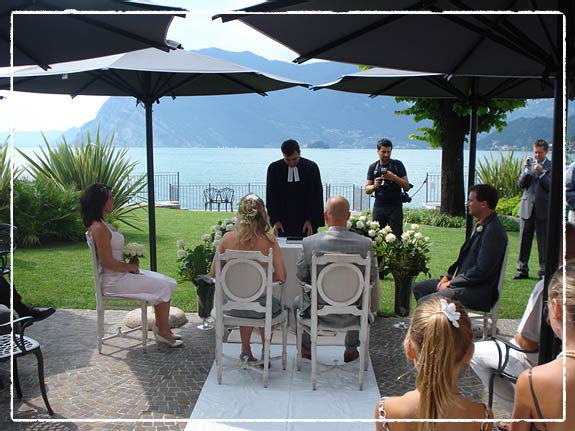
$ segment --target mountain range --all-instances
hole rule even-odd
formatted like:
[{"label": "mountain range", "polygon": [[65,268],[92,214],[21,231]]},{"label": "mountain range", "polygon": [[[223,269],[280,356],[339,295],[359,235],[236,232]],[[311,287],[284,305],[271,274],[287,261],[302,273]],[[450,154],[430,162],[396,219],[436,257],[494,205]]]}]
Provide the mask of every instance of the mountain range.
[{"label": "mountain range", "polygon": [[[326,148],[372,148],[380,137],[387,137],[399,148],[429,148],[426,143],[408,139],[409,135],[416,132],[417,128],[431,125],[429,121],[415,123],[411,117],[393,114],[409,105],[395,102],[395,98],[383,96],[371,99],[365,95],[326,90],[314,91],[300,87],[270,93],[265,97],[253,94],[239,95],[162,98],[154,107],[154,145],[160,147],[277,147],[285,139],[294,138],[304,146]],[[93,133],[99,128],[102,135],[114,133],[117,146],[138,147],[145,146],[145,120],[143,107],[130,97],[111,97],[102,107],[95,118],[80,127],[63,132],[67,141],[72,142],[88,130]],[[478,149],[488,149],[498,147],[514,148],[528,146],[537,138],[551,140],[553,102],[548,100],[529,100],[527,107],[508,114],[508,125],[502,133],[481,134],[478,138]],[[335,80],[342,75],[357,72],[357,66],[331,62],[317,62],[301,65],[266,59],[249,52],[230,52],[208,47],[197,52],[273,74],[315,85]],[[16,145],[25,146],[34,140],[33,135],[21,132],[16,135]],[[58,140],[56,132],[46,132],[48,141]],[[36,138],[36,146],[44,141]]]}]

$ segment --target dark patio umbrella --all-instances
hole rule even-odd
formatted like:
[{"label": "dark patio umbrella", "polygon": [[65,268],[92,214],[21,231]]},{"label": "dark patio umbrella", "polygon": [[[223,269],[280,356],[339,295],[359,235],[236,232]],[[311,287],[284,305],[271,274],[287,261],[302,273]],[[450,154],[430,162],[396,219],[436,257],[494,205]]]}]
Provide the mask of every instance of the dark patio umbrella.
[{"label": "dark patio umbrella", "polygon": [[[151,270],[156,270],[156,245],[153,146],[152,104],[165,96],[198,96],[255,93],[266,97],[266,92],[307,85],[207,56],[180,50],[167,53],[151,48],[130,53],[76,62],[56,64],[47,71],[37,67],[26,68],[14,73],[14,91],[57,94],[86,95],[133,96],[146,107],[146,132],[150,257]],[[0,75],[0,89],[10,89],[9,74]]]},{"label": "dark patio umbrella", "polygon": [[[412,97],[457,99],[462,102],[468,103],[471,107],[470,126],[470,150],[468,168],[468,189],[475,183],[476,147],[478,124],[478,107],[492,99],[549,98],[553,97],[553,83],[539,77],[511,78],[503,77],[447,76],[440,74],[429,74],[418,72],[379,68],[375,68],[343,76],[335,82],[314,86],[313,90],[328,89],[347,92],[369,94],[371,98],[381,95],[401,97]],[[472,216],[467,216],[466,234],[469,235],[473,226],[472,221]]]},{"label": "dark patio umbrella", "polygon": [[[548,218],[550,222],[547,237],[545,279],[549,280],[551,274],[558,268],[563,208],[563,186],[564,106],[566,95],[563,89],[565,80],[571,99],[575,91],[575,3],[571,0],[511,0],[505,3],[499,0],[392,0],[386,1],[384,6],[378,0],[359,0],[351,3],[342,0],[280,1],[275,0],[254,6],[247,11],[307,11],[303,14],[275,14],[220,15],[223,20],[238,19],[300,54],[294,62],[301,63],[311,58],[315,58],[374,66],[450,74],[523,77],[528,76],[555,77],[552,177]],[[542,335],[542,360],[551,358],[547,344],[553,338],[549,326]],[[319,14],[308,11],[334,11],[346,12],[352,9],[378,11],[373,13]],[[403,11],[451,11],[443,14],[404,14]],[[554,13],[505,13],[505,11],[542,11],[561,11]],[[500,11],[504,13],[481,13],[477,10]],[[477,11],[469,14],[456,14],[461,11]],[[402,12],[396,13],[384,12],[392,10]]]},{"label": "dark patio umbrella", "polygon": [[[0,67],[10,66],[10,25],[13,18],[13,62],[14,66],[29,65],[38,65],[46,69],[51,64],[117,54],[152,47],[168,51],[179,46],[176,42],[166,41],[168,28],[174,16],[183,9],[132,2],[125,0],[1,0],[0,5]],[[46,11],[52,12],[65,10],[147,12],[138,14],[116,13],[87,14],[77,13],[45,13],[11,13],[15,11]],[[169,10],[175,13],[164,13]]]}]

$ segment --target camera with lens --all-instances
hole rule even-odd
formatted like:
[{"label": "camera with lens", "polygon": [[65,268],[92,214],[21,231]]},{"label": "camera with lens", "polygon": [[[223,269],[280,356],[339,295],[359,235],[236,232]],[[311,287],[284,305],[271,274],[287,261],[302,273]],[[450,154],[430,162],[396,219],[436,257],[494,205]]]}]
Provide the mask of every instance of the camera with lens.
[{"label": "camera with lens", "polygon": [[[406,192],[402,189],[402,193],[401,197],[402,203],[409,203],[412,201],[412,197]],[[410,190],[414,187],[413,184],[409,183],[409,190]]]},{"label": "camera with lens", "polygon": [[527,163],[529,166],[533,166],[537,164],[537,161],[531,157],[528,157],[527,159]]},{"label": "camera with lens", "polygon": [[387,174],[388,170],[389,169],[385,167],[381,167],[380,170],[380,172],[382,176],[386,174]]}]

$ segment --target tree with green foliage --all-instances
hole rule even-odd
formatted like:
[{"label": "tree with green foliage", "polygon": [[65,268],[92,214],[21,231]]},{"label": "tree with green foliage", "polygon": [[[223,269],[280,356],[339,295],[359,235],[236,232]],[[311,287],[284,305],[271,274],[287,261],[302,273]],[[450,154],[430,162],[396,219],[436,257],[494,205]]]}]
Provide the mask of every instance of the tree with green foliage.
[{"label": "tree with green foliage", "polygon": [[[413,103],[407,109],[395,111],[396,114],[413,116],[416,123],[429,118],[433,123],[431,127],[424,127],[416,129],[418,133],[410,135],[410,139],[425,141],[433,148],[442,148],[441,212],[454,216],[464,215],[465,211],[464,180],[464,164],[463,153],[466,136],[469,132],[470,126],[471,105],[466,102],[448,99],[408,98],[397,97],[395,101]],[[478,133],[490,131],[493,127],[500,131],[506,126],[506,113],[525,106],[525,100],[490,100],[482,103],[478,108]]]},{"label": "tree with green foliage", "polygon": [[50,146],[45,136],[43,135],[46,147],[41,149],[41,153],[31,157],[18,150],[30,165],[26,169],[36,178],[42,177],[52,182],[63,191],[72,190],[77,193],[94,183],[102,183],[111,186],[115,199],[115,207],[108,217],[110,221],[121,221],[131,226],[130,217],[131,212],[139,206],[130,204],[131,199],[143,190],[146,185],[147,176],[134,177],[133,172],[138,162],[131,162],[127,157],[127,149],[119,149],[115,147],[113,141],[114,135],[101,139],[98,129],[95,139],[91,138],[89,130],[86,135],[86,141],[82,140],[77,144],[69,146],[64,137],[62,142],[54,148]]}]

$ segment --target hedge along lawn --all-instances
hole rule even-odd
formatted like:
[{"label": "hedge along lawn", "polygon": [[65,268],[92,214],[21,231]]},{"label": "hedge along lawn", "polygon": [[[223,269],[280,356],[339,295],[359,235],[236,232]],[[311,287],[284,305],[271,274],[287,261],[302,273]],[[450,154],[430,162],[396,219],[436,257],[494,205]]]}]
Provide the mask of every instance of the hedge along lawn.
[{"label": "hedge along lawn", "polygon": [[[51,306],[59,308],[84,308],[95,309],[95,301],[91,258],[86,242],[51,245],[32,249],[18,248],[14,254],[14,281],[26,304],[39,307]],[[232,213],[205,212],[157,208],[156,213],[158,271],[177,279],[176,241],[182,238],[190,248],[200,243],[202,235],[209,232],[211,226],[226,217],[233,217]],[[499,313],[501,318],[520,318],[530,293],[537,279],[512,280],[518,251],[518,233],[509,233],[510,249]],[[464,229],[421,226],[422,233],[432,240],[430,270],[432,277],[440,277],[456,259],[464,239]],[[173,305],[187,312],[196,312],[196,295],[191,282],[181,282],[172,297]],[[126,225],[120,226],[127,242],[137,242],[147,245],[147,212],[142,210],[135,212],[143,231],[138,231]],[[388,275],[382,282],[380,315],[393,316],[394,286],[392,277]],[[537,274],[537,248],[534,244],[530,261],[531,274]],[[149,259],[145,258],[140,261],[143,268],[149,269]],[[427,277],[421,273],[417,280],[422,280]],[[412,311],[416,302],[412,300]]]}]

